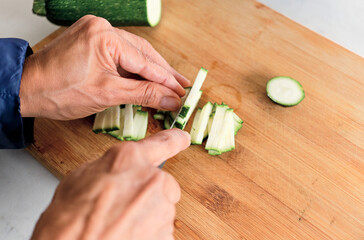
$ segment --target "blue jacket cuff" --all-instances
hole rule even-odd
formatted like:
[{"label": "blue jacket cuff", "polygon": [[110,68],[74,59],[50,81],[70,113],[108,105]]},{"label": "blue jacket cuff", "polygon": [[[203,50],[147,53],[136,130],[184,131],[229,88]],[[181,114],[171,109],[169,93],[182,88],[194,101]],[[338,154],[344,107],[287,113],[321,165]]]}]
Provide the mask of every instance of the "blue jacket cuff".
[{"label": "blue jacket cuff", "polygon": [[20,83],[22,75],[24,62],[25,58],[33,53],[27,41],[21,39],[9,38],[0,39],[0,148],[24,148],[33,141],[33,134],[34,118],[22,118],[20,111],[20,100],[19,95]]}]

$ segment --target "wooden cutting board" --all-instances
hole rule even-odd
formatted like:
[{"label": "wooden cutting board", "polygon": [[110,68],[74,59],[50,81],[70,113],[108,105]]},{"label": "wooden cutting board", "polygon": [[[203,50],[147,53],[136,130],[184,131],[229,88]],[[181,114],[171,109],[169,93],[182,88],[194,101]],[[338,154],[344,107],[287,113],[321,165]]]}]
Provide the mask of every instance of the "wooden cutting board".
[{"label": "wooden cutting board", "polygon": [[[209,156],[202,146],[192,146],[167,162],[164,169],[176,178],[182,189],[182,198],[177,207],[176,228],[175,235],[177,239],[364,239],[364,68],[364,59],[299,25],[259,3],[252,0],[209,1],[197,0],[172,0],[164,2],[162,22],[155,28],[132,27],[124,29],[148,39],[173,67],[193,81],[201,65],[210,70],[203,88],[201,107],[206,101],[225,102],[246,121],[236,138],[236,150],[219,156]],[[92,130],[92,117],[84,119],[64,122],[41,119],[35,120],[35,143],[28,148],[29,152],[59,178],[83,163],[100,157],[107,149],[118,141],[107,135],[95,135]],[[276,105],[269,100],[265,91],[266,82],[271,78],[279,75],[291,76],[301,82],[306,92],[306,97],[298,106],[287,108]],[[61,28],[33,47],[38,50],[62,33],[65,28]],[[150,117],[148,135],[160,130],[160,124]]]}]

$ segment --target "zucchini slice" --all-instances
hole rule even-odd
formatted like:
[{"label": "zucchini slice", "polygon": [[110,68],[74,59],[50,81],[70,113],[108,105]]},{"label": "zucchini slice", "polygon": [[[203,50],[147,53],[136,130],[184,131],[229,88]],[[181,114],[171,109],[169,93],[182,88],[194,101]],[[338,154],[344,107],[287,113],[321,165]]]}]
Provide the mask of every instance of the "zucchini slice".
[{"label": "zucchini slice", "polygon": [[125,114],[124,123],[123,138],[127,140],[128,140],[132,139],[134,131],[133,125],[134,115],[133,105],[131,104],[126,104],[125,107]]},{"label": "zucchini slice", "polygon": [[204,81],[205,81],[208,72],[209,71],[204,68],[200,68],[193,85],[186,98],[186,99],[181,108],[178,112],[178,115],[174,121],[171,127],[174,127],[175,124],[177,128],[184,129],[185,126],[197,105],[202,94],[201,88]]},{"label": "zucchini slice", "polygon": [[236,135],[238,131],[242,128],[243,122],[243,121],[234,111],[233,115],[234,129],[234,135]]},{"label": "zucchini slice", "polygon": [[224,121],[225,113],[228,107],[224,105],[217,105],[216,107],[216,111],[214,116],[211,128],[211,130],[208,137],[205,148],[207,150],[212,150],[219,151],[218,147],[220,138],[220,131],[223,125],[224,125]]},{"label": "zucchini slice", "polygon": [[[185,102],[187,97],[191,90],[191,87],[187,87],[186,89],[185,87],[185,94],[182,98],[181,96],[181,105],[183,106]],[[173,111],[169,112],[169,113],[172,120],[173,121],[175,120],[178,115],[179,112],[177,111]]]},{"label": "zucchini slice", "polygon": [[93,127],[93,131],[96,133],[112,131],[121,129],[120,128],[120,106],[114,106],[103,110],[105,111],[96,114]]},{"label": "zucchini slice", "polygon": [[200,111],[200,114],[198,116],[197,121],[196,123],[197,112],[193,123],[194,126],[196,127],[192,126],[191,133],[191,143],[194,144],[202,144],[202,142],[204,138],[204,134],[208,124],[209,118],[210,115],[212,111],[213,105],[211,102],[209,102],[205,104],[201,111],[200,109],[197,111]]},{"label": "zucchini slice", "polygon": [[164,126],[163,124],[164,129],[170,129],[171,127],[171,119],[169,114],[166,114],[164,120]]},{"label": "zucchini slice", "polygon": [[[201,90],[197,93],[199,94],[195,97],[194,98],[194,102],[191,106],[187,112],[187,115],[185,117],[181,117],[179,113],[178,117],[175,120],[175,126],[183,130],[187,123],[190,117],[197,106],[198,102],[202,95],[202,91]],[[173,125],[172,126],[173,128]]]},{"label": "zucchini slice", "polygon": [[305,95],[305,93],[301,84],[296,80],[292,78],[288,77],[280,76],[282,77],[277,77],[273,78],[267,82],[266,90],[267,92],[268,97],[274,102],[283,106],[293,106],[298,104],[304,99]]},{"label": "zucchini slice", "polygon": [[131,140],[133,140],[137,141],[142,139],[145,138],[146,132],[147,132],[148,120],[148,112],[143,111],[141,110],[137,110],[137,111],[135,114],[133,122],[133,135]]},{"label": "zucchini slice", "polygon": [[223,104],[221,105],[217,105],[215,114],[213,118],[211,130],[209,134],[207,142],[205,147],[210,155],[218,155],[225,152],[233,150],[235,148],[234,129],[234,114],[233,109],[228,109],[227,105]]},{"label": "zucchini slice", "polygon": [[116,138],[121,141],[125,140],[124,139],[123,136],[124,124],[125,108],[121,108],[120,111],[120,130],[117,130],[108,132],[108,134]]},{"label": "zucchini slice", "polygon": [[196,141],[196,140],[195,136],[197,131],[198,131],[198,126],[199,120],[201,116],[201,112],[202,112],[201,108],[198,108],[195,115],[190,132],[191,140],[191,144],[199,144]]},{"label": "zucchini slice", "polygon": [[184,118],[186,117],[188,113],[190,108],[194,106],[197,98],[199,99],[199,96],[198,96],[203,83],[206,77],[208,72],[209,71],[204,68],[201,68],[198,73],[196,77],[195,81],[186,99],[186,100],[182,106],[181,110],[179,114],[179,117]]},{"label": "zucchini slice", "polygon": [[165,116],[165,114],[161,113],[157,113],[153,115],[153,118],[157,120],[164,120]]},{"label": "zucchini slice", "polygon": [[219,143],[217,147],[216,148],[218,151],[222,153],[230,151],[234,149],[235,148],[234,131],[233,120],[234,122],[233,115],[233,109],[227,109],[224,116],[224,122],[219,135]]}]

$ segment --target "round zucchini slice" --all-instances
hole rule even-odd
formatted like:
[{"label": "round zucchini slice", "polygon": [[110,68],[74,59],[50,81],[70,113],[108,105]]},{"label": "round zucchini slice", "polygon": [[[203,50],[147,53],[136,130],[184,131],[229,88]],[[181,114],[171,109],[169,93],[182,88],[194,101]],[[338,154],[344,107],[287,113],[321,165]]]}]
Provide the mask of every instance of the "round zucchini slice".
[{"label": "round zucchini slice", "polygon": [[267,83],[266,89],[268,97],[274,102],[283,106],[292,106],[296,105],[301,102],[304,98],[305,97],[305,93],[301,84],[296,80],[292,78],[283,76],[281,76],[270,79]]}]

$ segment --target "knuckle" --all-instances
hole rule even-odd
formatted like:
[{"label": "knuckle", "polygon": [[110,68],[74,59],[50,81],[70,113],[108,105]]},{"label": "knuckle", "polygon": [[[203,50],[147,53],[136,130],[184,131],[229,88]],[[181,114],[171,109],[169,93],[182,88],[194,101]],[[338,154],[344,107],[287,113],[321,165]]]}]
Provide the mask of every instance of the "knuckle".
[{"label": "knuckle", "polygon": [[139,38],[142,45],[147,47],[147,49],[153,49],[153,47],[149,41],[144,38],[140,37]]},{"label": "knuckle", "polygon": [[111,156],[110,172],[117,172],[124,169],[123,165],[128,166],[128,163],[137,162],[133,160],[137,159],[135,158],[139,158],[140,152],[141,151],[138,151],[137,143],[133,142],[126,142],[115,145],[108,150],[107,154],[110,154]]},{"label": "knuckle", "polygon": [[144,82],[144,86],[142,90],[143,91],[142,94],[141,105],[146,106],[150,106],[154,103],[156,102],[157,96],[157,91],[154,84],[149,82]]},{"label": "knuckle", "polygon": [[139,74],[143,75],[144,72],[145,74],[148,70],[149,65],[148,67],[148,65],[150,62],[149,58],[143,54],[140,50],[137,50],[138,54],[140,55],[141,61],[139,72]]},{"label": "knuckle", "polygon": [[80,18],[81,21],[86,21],[91,19],[95,17],[97,17],[91,14],[88,14]]},{"label": "knuckle", "polygon": [[107,20],[101,17],[92,16],[91,14],[92,17],[89,17],[88,20],[87,25],[88,29],[97,31],[101,29],[106,29],[110,27],[111,25]]}]

